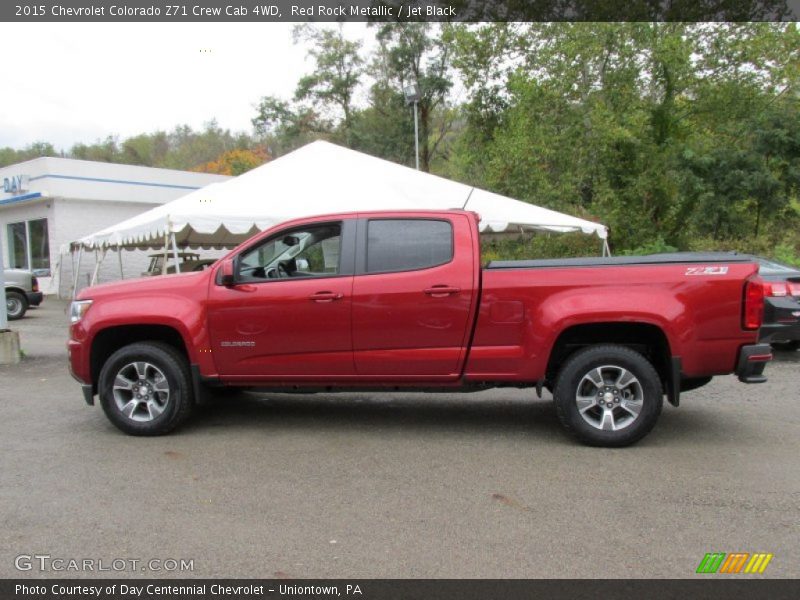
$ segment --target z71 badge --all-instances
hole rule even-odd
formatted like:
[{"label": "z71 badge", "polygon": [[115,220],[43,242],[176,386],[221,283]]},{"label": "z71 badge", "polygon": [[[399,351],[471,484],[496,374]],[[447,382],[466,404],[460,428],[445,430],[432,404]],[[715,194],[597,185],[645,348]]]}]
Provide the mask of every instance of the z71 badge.
[{"label": "z71 badge", "polygon": [[688,267],[685,273],[686,276],[703,275],[724,275],[728,273],[728,266],[701,266],[699,267]]}]

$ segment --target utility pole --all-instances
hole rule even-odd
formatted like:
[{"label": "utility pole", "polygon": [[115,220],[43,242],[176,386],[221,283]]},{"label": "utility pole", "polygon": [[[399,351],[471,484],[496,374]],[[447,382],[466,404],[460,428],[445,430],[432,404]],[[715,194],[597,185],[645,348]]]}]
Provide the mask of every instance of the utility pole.
[{"label": "utility pole", "polygon": [[418,103],[420,99],[420,90],[418,84],[415,83],[404,87],[403,92],[408,106],[409,105],[413,104],[414,110],[415,145],[415,157],[416,169],[420,170],[419,159],[419,144],[418,121]]},{"label": "utility pole", "polygon": [[416,170],[420,170],[419,157],[419,144],[418,121],[418,101],[414,100],[414,114],[415,136],[415,148],[416,166]]},{"label": "utility pole", "polygon": [[0,303],[0,332],[4,331],[8,329],[7,312],[7,308],[5,294],[4,264],[3,255],[3,249],[2,228],[0,228],[0,287],[3,291],[3,296],[2,303]]}]

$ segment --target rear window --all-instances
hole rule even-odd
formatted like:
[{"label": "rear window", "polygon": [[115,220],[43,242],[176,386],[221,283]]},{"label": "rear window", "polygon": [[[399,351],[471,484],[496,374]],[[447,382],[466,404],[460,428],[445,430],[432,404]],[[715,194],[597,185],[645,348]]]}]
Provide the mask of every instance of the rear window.
[{"label": "rear window", "polygon": [[422,219],[381,219],[368,222],[366,273],[418,270],[444,264],[453,259],[453,235],[452,226],[449,221]]}]

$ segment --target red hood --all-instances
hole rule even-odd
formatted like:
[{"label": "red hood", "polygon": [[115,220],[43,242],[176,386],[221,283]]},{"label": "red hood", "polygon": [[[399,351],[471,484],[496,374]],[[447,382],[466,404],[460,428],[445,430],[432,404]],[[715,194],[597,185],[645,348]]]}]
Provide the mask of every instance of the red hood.
[{"label": "red hood", "polygon": [[170,291],[180,293],[180,290],[190,288],[195,290],[199,287],[205,287],[207,278],[212,270],[205,271],[145,277],[96,285],[81,290],[77,296],[77,300],[96,299],[124,294],[130,296],[158,292]]}]

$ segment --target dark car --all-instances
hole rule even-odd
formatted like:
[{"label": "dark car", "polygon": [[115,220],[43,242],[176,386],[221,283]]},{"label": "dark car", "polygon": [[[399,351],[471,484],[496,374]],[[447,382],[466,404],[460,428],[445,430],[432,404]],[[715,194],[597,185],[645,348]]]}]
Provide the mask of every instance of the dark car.
[{"label": "dark car", "polygon": [[760,341],[770,343],[775,349],[793,351],[800,348],[800,268],[792,267],[758,256],[759,270],[760,274],[765,283],[764,292],[765,296],[764,319],[760,334]]}]

